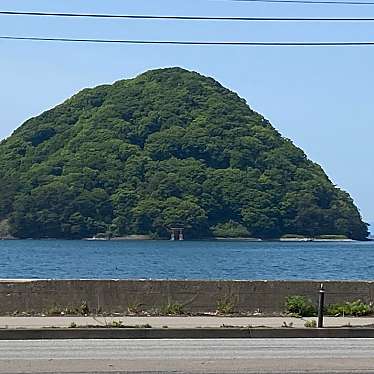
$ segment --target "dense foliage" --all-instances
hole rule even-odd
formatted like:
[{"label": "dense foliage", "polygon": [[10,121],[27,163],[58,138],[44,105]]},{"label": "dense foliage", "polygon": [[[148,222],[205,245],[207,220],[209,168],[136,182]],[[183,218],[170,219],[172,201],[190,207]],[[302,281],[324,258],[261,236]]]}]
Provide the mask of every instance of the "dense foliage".
[{"label": "dense foliage", "polygon": [[374,311],[373,305],[365,303],[360,300],[350,302],[346,302],[342,304],[336,304],[328,305],[326,312],[328,315],[335,316],[353,316],[357,317],[369,315],[372,315]]},{"label": "dense foliage", "polygon": [[266,119],[249,108],[244,100],[212,79],[177,68],[149,71],[134,79],[84,90],[57,107],[29,120],[0,145],[0,220],[8,219],[12,234],[21,238],[82,238],[105,232],[118,237],[130,234],[147,234],[156,237],[168,237],[168,226],[184,225],[188,238],[207,237],[213,235],[273,238],[288,234],[312,236],[325,235],[343,235],[356,239],[367,238],[367,228],[348,194],[335,187],[318,165],[308,160],[305,154],[277,132]]},{"label": "dense foliage", "polygon": [[287,314],[299,317],[311,317],[316,315],[317,313],[316,307],[311,300],[305,297],[305,296],[296,295],[294,296],[290,296],[286,298],[286,302],[285,305]]}]

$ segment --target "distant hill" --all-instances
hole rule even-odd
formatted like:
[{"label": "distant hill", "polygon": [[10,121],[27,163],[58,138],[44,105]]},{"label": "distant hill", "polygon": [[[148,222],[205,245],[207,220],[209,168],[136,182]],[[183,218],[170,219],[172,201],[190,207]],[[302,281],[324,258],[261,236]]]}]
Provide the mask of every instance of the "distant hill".
[{"label": "distant hill", "polygon": [[[368,236],[367,227],[349,195],[334,186],[319,166],[308,159],[303,151],[281,136],[266,119],[251,109],[244,100],[212,79],[179,68],[148,71],[136,78],[84,90],[57,107],[27,121],[0,145],[0,218],[13,236],[21,238],[82,238],[100,234],[118,236],[141,234],[164,238],[169,236],[168,227],[177,225],[185,227],[187,238],[201,238],[215,236],[275,238],[288,234],[311,236],[328,235],[343,235],[355,239],[364,239]],[[285,108],[292,117],[292,108]]]}]

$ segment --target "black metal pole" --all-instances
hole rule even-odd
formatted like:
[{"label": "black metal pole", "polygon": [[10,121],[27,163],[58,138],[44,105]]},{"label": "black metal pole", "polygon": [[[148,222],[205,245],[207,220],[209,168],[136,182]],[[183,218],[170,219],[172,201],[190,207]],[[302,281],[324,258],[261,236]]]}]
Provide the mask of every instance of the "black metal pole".
[{"label": "black metal pole", "polygon": [[321,284],[319,292],[319,296],[318,313],[318,323],[317,327],[319,328],[323,328],[324,309],[325,293],[324,286],[325,285]]}]

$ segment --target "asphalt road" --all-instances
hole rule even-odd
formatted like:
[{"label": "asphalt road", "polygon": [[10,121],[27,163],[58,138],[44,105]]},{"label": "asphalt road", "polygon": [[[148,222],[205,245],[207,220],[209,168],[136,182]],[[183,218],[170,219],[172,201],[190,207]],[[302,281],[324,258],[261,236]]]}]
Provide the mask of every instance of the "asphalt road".
[{"label": "asphalt road", "polygon": [[143,372],[204,373],[374,373],[374,339],[264,339],[258,340],[221,339],[217,340],[69,340],[47,341],[0,341],[0,373],[139,373]]}]

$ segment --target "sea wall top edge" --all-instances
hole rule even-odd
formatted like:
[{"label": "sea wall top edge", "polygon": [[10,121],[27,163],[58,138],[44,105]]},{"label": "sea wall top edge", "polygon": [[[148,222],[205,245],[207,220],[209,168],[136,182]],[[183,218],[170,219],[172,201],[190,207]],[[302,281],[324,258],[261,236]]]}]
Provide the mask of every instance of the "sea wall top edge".
[{"label": "sea wall top edge", "polygon": [[374,280],[361,280],[335,279],[325,280],[295,279],[270,280],[252,279],[245,280],[212,279],[139,279],[97,279],[93,278],[77,279],[24,279],[20,278],[16,279],[1,278],[0,283],[25,283],[48,282],[98,282],[102,283],[109,282],[167,282],[182,283],[186,282],[193,283],[212,283],[216,282],[225,283],[292,283],[311,283],[318,284],[322,283],[326,284],[333,283],[365,283],[370,284],[374,283]]}]

